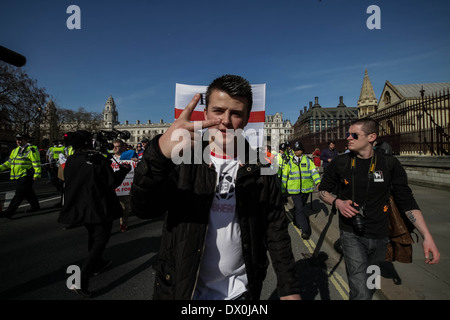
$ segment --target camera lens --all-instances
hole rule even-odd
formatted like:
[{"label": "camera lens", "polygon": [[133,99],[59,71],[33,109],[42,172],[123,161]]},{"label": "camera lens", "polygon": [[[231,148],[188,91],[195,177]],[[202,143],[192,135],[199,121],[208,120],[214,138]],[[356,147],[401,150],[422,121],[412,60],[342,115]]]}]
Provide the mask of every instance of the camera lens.
[{"label": "camera lens", "polygon": [[365,226],[364,222],[364,218],[361,214],[357,214],[357,215],[353,217],[353,227],[355,232],[359,234],[362,234],[364,231]]}]

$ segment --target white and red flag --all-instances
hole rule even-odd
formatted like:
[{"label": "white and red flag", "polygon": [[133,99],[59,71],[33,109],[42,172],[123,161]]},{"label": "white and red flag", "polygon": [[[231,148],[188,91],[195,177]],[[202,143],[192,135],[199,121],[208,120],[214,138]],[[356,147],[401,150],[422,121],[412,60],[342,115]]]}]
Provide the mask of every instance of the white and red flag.
[{"label": "white and red flag", "polygon": [[[265,102],[266,84],[258,84],[254,85],[251,85],[253,94],[253,105],[248,124],[244,129],[245,134],[247,139],[252,146],[253,147],[262,147],[264,135],[263,133],[265,118]],[[204,114],[207,86],[179,84],[176,84],[175,105],[175,119],[177,119],[186,106],[190,103],[195,94],[200,93],[201,97],[200,101],[194,110],[191,117],[191,121],[204,121]]]}]

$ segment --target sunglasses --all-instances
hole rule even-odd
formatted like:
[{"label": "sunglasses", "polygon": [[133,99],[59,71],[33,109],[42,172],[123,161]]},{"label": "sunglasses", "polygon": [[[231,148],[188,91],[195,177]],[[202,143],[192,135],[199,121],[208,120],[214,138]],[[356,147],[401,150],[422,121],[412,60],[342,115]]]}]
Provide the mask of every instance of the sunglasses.
[{"label": "sunglasses", "polygon": [[353,139],[358,140],[359,136],[357,133],[353,133],[347,132],[345,135],[345,136],[347,140],[349,136],[352,136]]}]

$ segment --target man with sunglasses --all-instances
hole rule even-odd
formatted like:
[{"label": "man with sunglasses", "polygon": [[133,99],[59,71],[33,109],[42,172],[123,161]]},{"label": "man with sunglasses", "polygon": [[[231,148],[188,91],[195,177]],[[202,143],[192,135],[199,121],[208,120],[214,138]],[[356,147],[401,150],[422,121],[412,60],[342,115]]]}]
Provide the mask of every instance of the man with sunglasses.
[{"label": "man with sunglasses", "polygon": [[[375,289],[368,289],[367,280],[371,273],[367,271],[369,266],[376,265],[385,260],[389,236],[389,218],[384,208],[392,194],[398,207],[408,218],[424,239],[423,244],[425,263],[430,264],[438,264],[440,255],[420,210],[408,185],[406,172],[397,159],[374,150],[373,145],[378,136],[379,125],[374,119],[367,118],[354,121],[350,126],[347,135],[348,147],[350,152],[339,156],[330,164],[322,179],[319,189],[319,195],[322,201],[336,208],[339,212],[339,222],[340,236],[346,267],[350,290],[350,300],[368,300],[372,299]],[[330,193],[338,187],[337,198]]]},{"label": "man with sunglasses", "polygon": [[16,212],[16,211],[23,200],[27,200],[32,207],[26,212],[34,212],[40,210],[40,206],[33,188],[33,182],[41,177],[41,168],[40,155],[37,148],[28,143],[29,137],[25,134],[17,134],[16,137],[17,148],[12,151],[8,160],[0,166],[0,171],[11,170],[10,179],[16,181],[16,192],[7,209],[1,215],[1,217],[11,218]]}]

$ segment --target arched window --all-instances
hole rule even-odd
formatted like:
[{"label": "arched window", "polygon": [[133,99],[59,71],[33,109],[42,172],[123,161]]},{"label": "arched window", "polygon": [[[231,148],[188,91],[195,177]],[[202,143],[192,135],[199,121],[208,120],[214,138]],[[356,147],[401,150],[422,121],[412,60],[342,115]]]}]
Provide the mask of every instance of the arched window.
[{"label": "arched window", "polygon": [[391,103],[391,96],[389,91],[386,91],[384,97],[384,101],[386,105],[392,104]]}]

